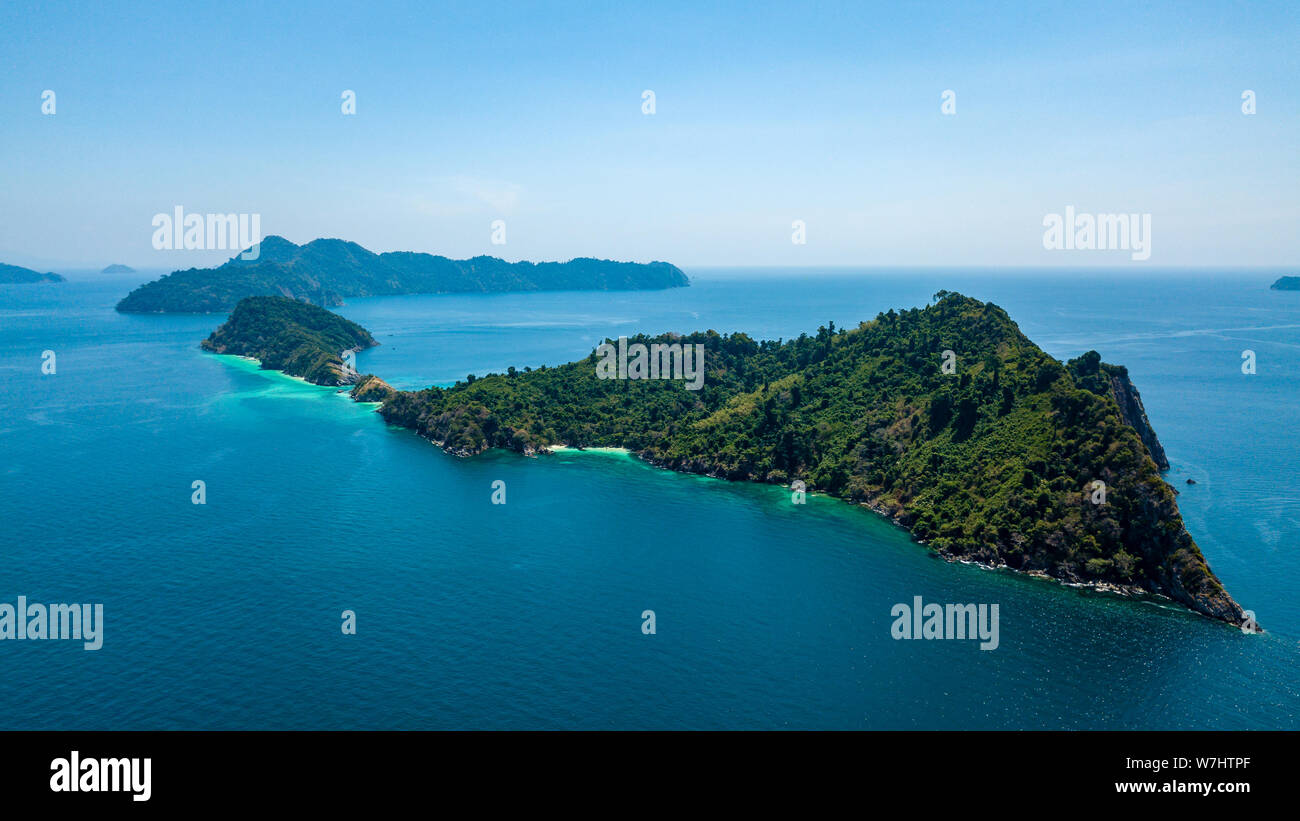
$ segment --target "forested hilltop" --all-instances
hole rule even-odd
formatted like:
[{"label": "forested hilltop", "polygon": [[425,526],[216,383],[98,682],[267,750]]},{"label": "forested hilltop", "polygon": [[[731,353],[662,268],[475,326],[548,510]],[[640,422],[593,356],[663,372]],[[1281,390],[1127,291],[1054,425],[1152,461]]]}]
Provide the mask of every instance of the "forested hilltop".
[{"label": "forested hilltop", "polygon": [[278,370],[320,385],[342,385],[359,382],[358,374],[344,365],[342,357],[344,351],[359,351],[378,344],[364,328],[323,308],[282,297],[250,297],[240,301],[226,322],[200,344],[203,349],[214,353],[252,357],[260,360],[262,368]]},{"label": "forested hilltop", "polygon": [[1216,578],[1184,526],[1171,488],[1158,473],[1165,459],[1125,369],[1103,363],[1095,351],[1061,364],[1028,340],[1000,307],[944,291],[927,308],[886,312],[852,330],[821,327],[815,335],[782,342],[712,332],[629,339],[629,343],[703,344],[706,374],[702,390],[688,390],[680,380],[597,379],[597,354],[562,366],[489,375],[448,388],[392,393],[380,411],[388,421],[413,429],[452,452],[468,455],[499,446],[530,454],[554,445],[624,447],[663,467],[731,479],[780,483],[802,480],[808,488],[873,507],[946,555],[1048,574],[1064,581],[1117,584],[1164,594],[1201,613],[1236,624],[1244,614]]},{"label": "forested hilltop", "polygon": [[355,243],[337,239],[318,239],[300,246],[276,235],[259,242],[256,260],[244,260],[240,254],[217,268],[179,270],[134,290],[119,302],[116,309],[123,312],[227,312],[244,296],[280,295],[326,307],[342,305],[345,298],[384,295],[555,290],[634,290],[689,286],[689,280],[677,267],[665,262],[638,263],[579,258],[564,262],[510,262],[486,255],[462,260],[415,252],[373,253]]}]

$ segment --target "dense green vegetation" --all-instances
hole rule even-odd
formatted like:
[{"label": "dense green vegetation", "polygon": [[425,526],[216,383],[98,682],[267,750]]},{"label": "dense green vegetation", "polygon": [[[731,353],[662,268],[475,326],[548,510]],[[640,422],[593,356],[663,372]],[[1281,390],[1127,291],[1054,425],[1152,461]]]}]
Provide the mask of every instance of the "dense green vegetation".
[{"label": "dense green vegetation", "polygon": [[561,290],[631,290],[688,286],[689,279],[675,266],[660,261],[646,264],[581,258],[562,263],[507,262],[487,255],[461,261],[423,253],[399,252],[375,254],[356,244],[336,239],[319,239],[301,246],[275,235],[260,242],[258,259],[247,262],[238,255],[218,268],[179,270],[136,289],[119,302],[117,309],[124,312],[222,312],[231,310],[241,298],[256,295],[281,295],[327,307],[341,305],[346,297],[433,293]]},{"label": "dense green vegetation", "polygon": [[1276,281],[1271,285],[1271,289],[1280,290],[1300,290],[1300,276],[1283,276]]},{"label": "dense green vegetation", "polygon": [[250,297],[240,301],[226,322],[201,343],[202,349],[217,353],[252,357],[260,360],[262,368],[282,371],[319,385],[342,385],[357,382],[358,376],[346,368],[342,360],[342,352],[361,350],[378,344],[364,328],[323,308],[282,297]]},{"label": "dense green vegetation", "polygon": [[[1238,624],[1243,618],[1183,526],[1173,494],[1143,441],[1143,432],[1158,447],[1124,368],[1104,364],[1094,351],[1063,365],[1028,340],[1000,307],[942,291],[930,307],[883,314],[851,331],[828,326],[790,341],[756,341],[743,334],[694,333],[690,335],[632,339],[628,342],[703,343],[707,373],[703,389],[693,392],[676,380],[606,380],[596,378],[597,355],[561,366],[471,378],[450,388],[395,393],[380,411],[390,421],[413,429],[453,452],[470,455],[494,446],[529,453],[554,445],[625,447],[667,468],[734,479],[781,483],[802,480],[808,488],[874,507],[947,555],[1046,573],[1061,580],[1119,584],[1165,594],[1203,613]],[[956,372],[947,375],[941,367],[947,349],[956,354]],[[1093,504],[1096,481],[1105,482],[1105,503]]]},{"label": "dense green vegetation", "polygon": [[65,278],[58,274],[52,273],[41,273],[34,270],[18,266],[4,264],[0,263],[0,284],[16,284],[65,282]]},{"label": "dense green vegetation", "polygon": [[1116,402],[1122,420],[1137,432],[1159,470],[1167,470],[1169,465],[1165,452],[1150,424],[1139,394],[1129,378],[1127,368],[1101,362],[1100,355],[1094,351],[1090,351],[1067,363],[1076,386],[1102,396],[1109,396]]}]

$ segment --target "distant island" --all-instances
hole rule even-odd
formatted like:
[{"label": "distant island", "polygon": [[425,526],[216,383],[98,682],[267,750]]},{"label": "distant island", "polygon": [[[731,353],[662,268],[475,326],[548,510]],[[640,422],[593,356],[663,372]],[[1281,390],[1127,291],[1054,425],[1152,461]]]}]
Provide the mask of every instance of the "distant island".
[{"label": "distant island", "polygon": [[274,369],[319,385],[344,385],[357,383],[361,377],[343,363],[343,352],[356,352],[378,344],[364,328],[323,308],[283,297],[247,297],[238,303],[228,319],[200,344],[208,352],[257,358],[264,369]]},{"label": "distant island", "polygon": [[0,263],[0,284],[58,283],[66,281],[63,276],[53,273],[42,273],[26,268]]},{"label": "distant island", "polygon": [[134,290],[116,305],[119,312],[227,312],[247,296],[280,295],[326,307],[342,305],[345,298],[384,295],[559,290],[638,290],[689,286],[689,278],[677,267],[665,262],[638,263],[579,258],[564,262],[510,262],[485,255],[462,261],[416,252],[373,253],[355,243],[337,239],[318,239],[300,246],[278,236],[268,236],[257,247],[257,259],[244,261],[239,254],[218,268],[179,270]]},{"label": "distant island", "polygon": [[1273,283],[1270,287],[1274,290],[1300,290],[1300,276],[1283,276]]},{"label": "distant island", "polygon": [[111,264],[102,269],[101,273],[107,274],[130,273],[135,273],[135,269],[122,264]]},{"label": "distant island", "polygon": [[[804,485],[882,513],[946,556],[1129,593],[1161,593],[1204,615],[1241,625],[1244,613],[1211,571],[1180,517],[1173,488],[1159,475],[1167,461],[1125,368],[1103,363],[1095,350],[1062,364],[1030,342],[1000,307],[944,291],[930,307],[882,314],[852,330],[824,327],[789,341],[756,341],[744,334],[707,332],[629,339],[627,344],[704,345],[705,378],[699,390],[688,390],[681,380],[597,379],[598,354],[563,366],[487,375],[445,388],[393,392],[379,411],[388,422],[410,428],[450,452],[469,456],[497,446],[532,455],[556,446],[625,448],[658,467],[734,480]],[[950,375],[941,368],[946,359],[956,367]]]}]

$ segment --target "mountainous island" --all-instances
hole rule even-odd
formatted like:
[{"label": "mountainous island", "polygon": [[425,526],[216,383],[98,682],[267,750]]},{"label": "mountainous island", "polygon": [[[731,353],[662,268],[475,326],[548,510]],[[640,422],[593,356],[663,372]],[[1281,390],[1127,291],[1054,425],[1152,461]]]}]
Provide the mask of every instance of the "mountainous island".
[{"label": "mountainous island", "polygon": [[111,264],[102,269],[101,273],[106,274],[119,274],[134,273],[135,269],[122,264]]},{"label": "mountainous island", "polygon": [[[551,445],[621,447],[665,468],[737,480],[785,484],[793,482],[879,511],[946,556],[1047,575],[1063,581],[1163,594],[1202,614],[1239,625],[1244,613],[1211,571],[1181,519],[1173,489],[1159,475],[1167,461],[1125,368],[1103,363],[1096,351],[1062,364],[1034,345],[999,306],[942,291],[930,307],[883,313],[851,330],[824,327],[791,341],[755,341],[746,335],[709,332],[628,340],[629,344],[703,344],[706,376],[700,390],[687,390],[680,380],[598,379],[596,355],[558,367],[490,375],[446,388],[394,393],[379,410],[386,420],[412,429],[451,452],[468,456],[496,446],[524,453],[545,452]],[[955,354],[955,373],[943,372],[946,350]]]},{"label": "mountainous island", "polygon": [[237,304],[227,320],[200,344],[203,349],[213,353],[244,356],[259,359],[263,368],[277,370],[319,385],[344,385],[356,383],[362,379],[355,371],[345,367],[342,356],[345,351],[359,351],[378,344],[364,328],[323,308],[283,297],[262,296],[245,298]]},{"label": "mountainous island", "polygon": [[53,273],[41,273],[34,270],[18,266],[4,264],[0,263],[0,284],[58,283],[66,281],[63,276]]},{"label": "mountainous island", "polygon": [[[398,392],[376,377],[357,377],[353,398],[384,403],[378,409],[387,422],[409,428],[451,453],[467,457],[498,446],[531,456],[555,446],[626,448],[654,466],[733,480],[787,484],[802,480],[807,488],[869,507],[901,525],[943,555],[1132,594],[1143,592],[1167,596],[1195,611],[1232,624],[1243,623],[1243,611],[1221,585],[1183,524],[1172,487],[1159,475],[1167,460],[1125,367],[1104,363],[1094,350],[1062,364],[1029,341],[1001,307],[942,290],[932,306],[883,313],[851,330],[827,326],[793,340],[757,341],[742,333],[703,332],[628,339],[632,345],[703,346],[704,380],[693,389],[682,379],[599,379],[601,348],[579,362],[466,379],[452,387]],[[266,367],[285,365],[300,375],[319,372],[332,352],[373,342],[363,329],[320,308],[277,297],[245,299],[203,347],[258,356]]]},{"label": "mountainous island", "polygon": [[116,305],[119,312],[227,312],[246,296],[280,295],[326,307],[342,305],[345,298],[384,295],[558,290],[636,290],[689,286],[685,273],[666,262],[636,263],[580,258],[564,262],[510,262],[485,255],[466,260],[413,252],[374,253],[354,243],[337,239],[318,239],[300,246],[278,236],[268,236],[257,247],[257,259],[244,260],[241,253],[217,268],[179,270],[134,290]]},{"label": "mountainous island", "polygon": [[1283,276],[1274,282],[1270,287],[1274,290],[1300,290],[1300,276]]}]

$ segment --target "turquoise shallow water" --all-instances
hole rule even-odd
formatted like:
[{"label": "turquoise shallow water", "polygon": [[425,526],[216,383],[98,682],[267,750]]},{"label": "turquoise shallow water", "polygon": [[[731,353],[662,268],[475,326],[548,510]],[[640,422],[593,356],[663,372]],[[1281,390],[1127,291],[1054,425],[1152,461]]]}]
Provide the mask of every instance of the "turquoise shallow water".
[{"label": "turquoise shallow water", "polygon": [[[1226,586],[1271,632],[1251,637],[1175,608],[1099,596],[1028,578],[940,561],[874,514],[822,497],[796,508],[782,490],[662,472],[625,456],[587,453],[528,459],[504,452],[457,460],[335,393],[196,349],[222,316],[122,316],[111,308],[134,282],[83,276],[61,286],[0,286],[0,522],[0,599],[104,602],[104,649],[88,653],[72,642],[0,642],[0,728],[1259,728],[1300,726],[1300,493],[1294,481],[1300,421],[1300,294],[1267,291],[1275,271],[1153,276],[922,271],[899,272],[693,271],[694,287],[666,292],[403,297],[356,300],[338,311],[370,328],[382,345],[359,355],[359,367],[408,388],[521,365],[555,364],[584,355],[606,335],[709,328],[786,338],[830,320],[847,326],[889,307],[917,306],[942,287],[998,302],[1047,351],[1064,358],[1091,348],[1129,367],[1169,456],[1186,522]],[[982,653],[973,642],[892,641],[890,607],[920,594],[926,601],[999,603],[1001,647]],[[1257,351],[1259,374],[1240,374],[1241,349]],[[58,374],[40,375],[42,350],[57,351]],[[342,610],[357,611],[358,635],[340,633]],[[207,482],[207,505],[190,504],[192,480]],[[642,635],[640,612],[655,610],[658,634]],[[491,505],[491,483],[507,482],[507,505]]]}]

